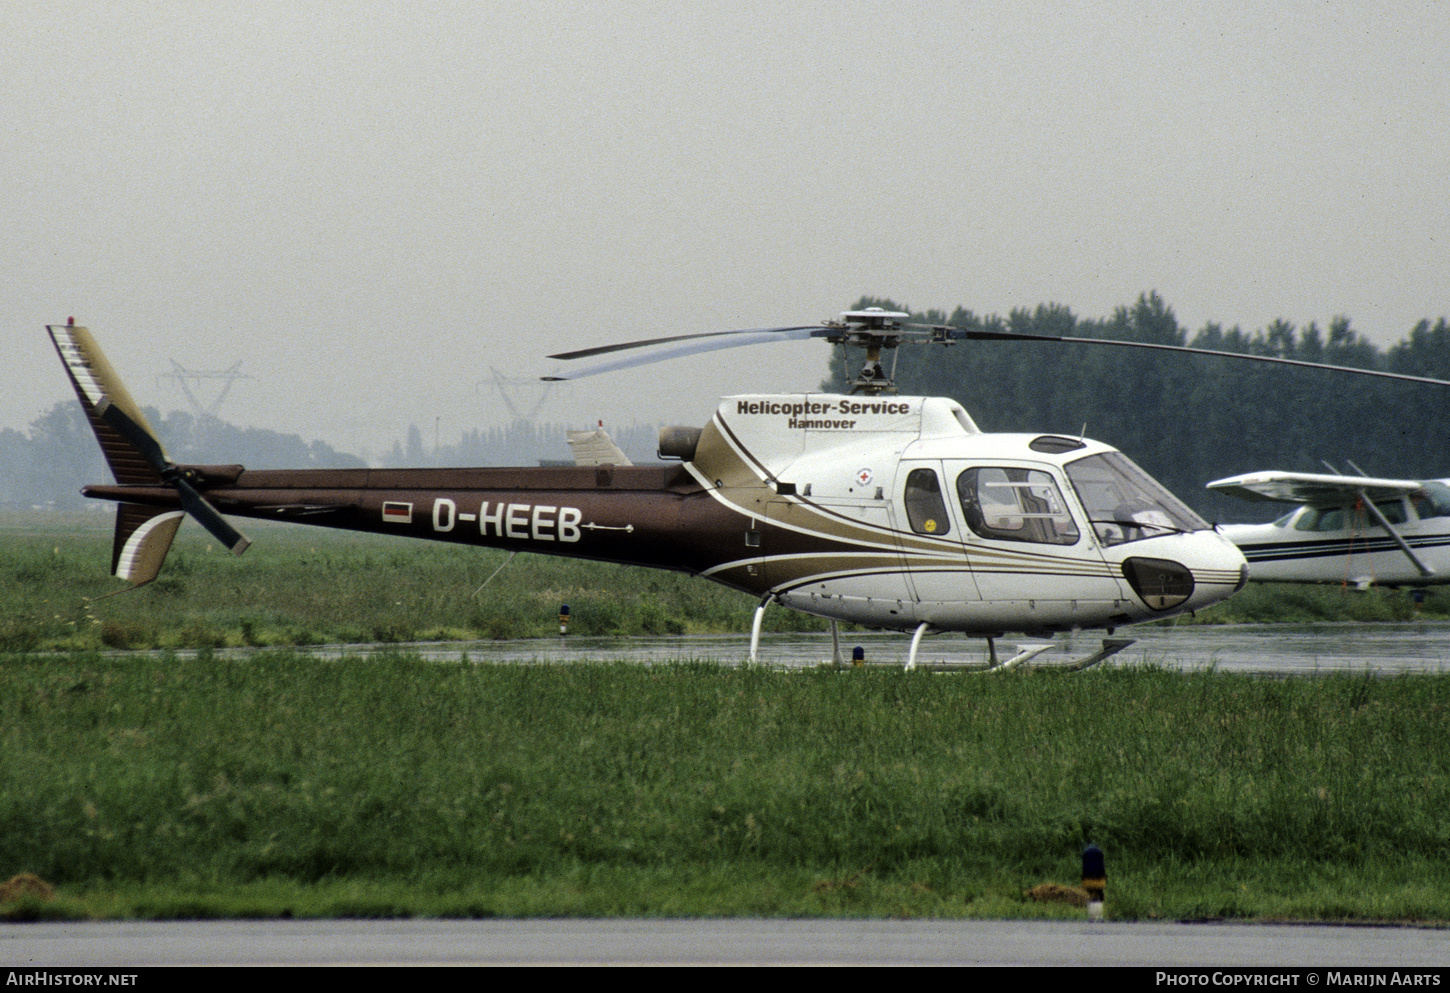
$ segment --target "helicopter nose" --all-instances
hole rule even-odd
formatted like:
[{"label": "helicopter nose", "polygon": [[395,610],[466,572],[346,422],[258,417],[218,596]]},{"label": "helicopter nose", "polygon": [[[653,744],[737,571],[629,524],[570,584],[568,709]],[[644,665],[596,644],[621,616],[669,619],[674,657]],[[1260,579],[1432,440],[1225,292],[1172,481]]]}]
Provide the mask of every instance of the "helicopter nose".
[{"label": "helicopter nose", "polygon": [[1247,561],[1241,549],[1217,531],[1200,532],[1204,540],[1204,561],[1193,569],[1199,578],[1199,595],[1194,597],[1193,609],[1200,609],[1227,599],[1244,588],[1249,578],[1249,569]]},{"label": "helicopter nose", "polygon": [[1226,599],[1243,588],[1248,579],[1248,568],[1242,552],[1224,537],[1214,532],[1198,532],[1192,535],[1182,535],[1170,545],[1159,549],[1161,557],[1141,555],[1128,557],[1122,561],[1123,576],[1136,595],[1155,612],[1175,613],[1205,608]]}]

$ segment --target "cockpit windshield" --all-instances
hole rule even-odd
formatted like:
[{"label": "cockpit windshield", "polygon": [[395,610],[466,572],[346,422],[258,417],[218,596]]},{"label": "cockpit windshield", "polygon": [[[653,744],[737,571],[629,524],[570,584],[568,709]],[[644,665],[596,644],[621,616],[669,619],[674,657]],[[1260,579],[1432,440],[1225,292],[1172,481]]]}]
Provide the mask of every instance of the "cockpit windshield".
[{"label": "cockpit windshield", "polygon": [[1441,482],[1432,480],[1423,483],[1420,490],[1410,496],[1417,515],[1421,520],[1433,517],[1450,517],[1450,488]]},{"label": "cockpit windshield", "polygon": [[1106,546],[1179,532],[1209,529],[1209,524],[1124,455],[1117,452],[1109,452],[1083,458],[1067,464],[1066,472],[1087,513],[1098,539]]}]

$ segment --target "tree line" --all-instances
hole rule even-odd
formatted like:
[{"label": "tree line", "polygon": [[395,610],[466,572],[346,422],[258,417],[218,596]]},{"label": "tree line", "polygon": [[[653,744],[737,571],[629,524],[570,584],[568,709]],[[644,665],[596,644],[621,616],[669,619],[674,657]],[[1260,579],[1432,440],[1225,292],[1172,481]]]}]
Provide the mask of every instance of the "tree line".
[{"label": "tree line", "polygon": [[[1116,446],[1210,520],[1263,520],[1285,510],[1282,505],[1252,504],[1205,490],[1210,480],[1256,470],[1327,472],[1325,461],[1347,473],[1351,462],[1373,476],[1422,478],[1450,475],[1450,388],[1268,363],[1088,344],[967,341],[949,345],[900,346],[895,380],[903,393],[949,396],[961,402],[984,431],[1084,434]],[[1344,317],[1298,328],[1282,319],[1252,333],[1211,323],[1190,335],[1157,293],[1148,293],[1104,319],[1082,319],[1060,304],[1012,311],[1008,316],[980,316],[968,310],[912,312],[912,321],[974,329],[1167,344],[1379,370],[1450,380],[1450,326],[1444,318],[1420,321],[1406,339],[1384,350],[1363,338]],[[843,364],[839,345],[824,389],[836,391],[858,370]],[[888,299],[862,297],[853,310],[871,306],[911,312]]]},{"label": "tree line", "polygon": [[[27,432],[0,428],[0,507],[69,510],[100,506],[78,494],[82,485],[112,482],[112,477],[78,402],[63,400],[32,422]],[[175,410],[165,415],[148,406],[143,411],[162,440],[169,458],[180,464],[240,464],[255,468],[347,468],[367,466],[364,458],[338,450],[322,441],[308,442],[295,435],[233,425],[217,417]],[[544,460],[571,461],[566,425],[516,420],[510,425],[464,431],[456,444],[424,446],[420,429],[410,424],[405,441],[398,441],[375,462],[382,467],[456,467],[498,465],[535,465]],[[611,432],[618,446],[636,463],[654,459],[658,428],[647,425],[637,425]]]},{"label": "tree line", "polygon": [[[32,422],[28,433],[6,428],[0,431],[0,506],[71,510],[98,505],[78,494],[81,485],[112,482],[113,478],[78,402],[63,400]],[[307,442],[298,436],[233,425],[215,416],[173,411],[163,416],[156,408],[144,407],[143,412],[162,440],[169,458],[180,464],[241,464],[259,467],[322,468],[361,467],[363,459],[337,450],[322,441]]]},{"label": "tree line", "polygon": [[[1005,341],[909,346],[897,349],[896,381],[904,393],[952,397],[962,403],[983,430],[1087,435],[1118,447],[1211,521],[1268,519],[1282,507],[1247,503],[1205,490],[1210,480],[1263,468],[1323,472],[1326,461],[1347,472],[1351,462],[1372,476],[1450,477],[1450,388],[1233,359],[1071,343]],[[1450,326],[1444,318],[1420,321],[1405,339],[1384,350],[1363,338],[1344,317],[1300,328],[1281,320],[1251,333],[1210,323],[1190,335],[1157,293],[1148,293],[1104,319],[1082,319],[1058,303],[983,317],[968,310],[913,312],[912,321],[1009,332],[1158,343],[1269,356],[1450,379]],[[0,505],[71,509],[90,504],[76,492],[85,484],[111,480],[79,407],[74,401],[60,403],[33,421],[28,432],[0,428]],[[326,444],[177,411],[165,415],[146,409],[174,461],[289,468],[363,466],[364,460]],[[455,444],[426,446],[416,425],[377,462],[385,466],[532,465],[543,459],[568,460],[565,425],[518,420],[507,426],[466,430]],[[639,424],[611,430],[617,444],[638,463],[653,458],[657,427]],[[820,388],[839,392],[858,369],[845,364],[838,345]],[[854,306],[909,311],[888,299],[862,297]]]}]

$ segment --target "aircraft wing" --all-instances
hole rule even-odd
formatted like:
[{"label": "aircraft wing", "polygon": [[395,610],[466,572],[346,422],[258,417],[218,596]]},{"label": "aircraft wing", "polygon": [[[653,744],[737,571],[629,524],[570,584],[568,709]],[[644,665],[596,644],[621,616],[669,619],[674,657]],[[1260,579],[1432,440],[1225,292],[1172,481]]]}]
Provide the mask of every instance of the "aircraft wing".
[{"label": "aircraft wing", "polygon": [[1208,483],[1207,488],[1231,494],[1248,500],[1299,503],[1317,507],[1336,507],[1365,495],[1376,502],[1411,493],[1421,488],[1422,481],[1277,471],[1265,471],[1225,478]]}]

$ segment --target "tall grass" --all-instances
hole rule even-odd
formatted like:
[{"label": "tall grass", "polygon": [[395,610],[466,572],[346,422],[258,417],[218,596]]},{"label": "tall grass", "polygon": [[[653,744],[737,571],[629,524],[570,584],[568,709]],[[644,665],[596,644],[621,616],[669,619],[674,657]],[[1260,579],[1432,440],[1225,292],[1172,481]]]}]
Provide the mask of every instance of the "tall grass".
[{"label": "tall grass", "polygon": [[1006,673],[991,678],[896,671],[789,672],[698,663],[657,666],[432,664],[406,654],[324,660],[282,651],[250,659],[9,655],[0,658],[0,832],[0,874],[32,870],[64,889],[317,887],[363,884],[395,888],[384,902],[414,913],[449,892],[475,913],[1024,913],[1021,891],[1039,881],[1073,882],[1079,850],[1091,841],[1108,851],[1112,911],[1118,915],[1450,918],[1450,736],[1445,735],[1450,683],[1439,677],[1263,679],[1130,668],[1080,674]]},{"label": "tall grass", "polygon": [[[242,559],[232,556],[196,528],[183,527],[157,581],[133,591],[109,576],[111,542],[109,516],[86,514],[27,518],[0,531],[0,649],[272,647],[343,643],[530,638],[557,633],[561,605],[570,605],[570,632],[579,635],[654,635],[748,631],[754,598],[684,574],[522,554],[373,535],[247,522],[255,543]],[[788,611],[770,611],[765,619],[769,630],[822,630],[825,622]]]}]

